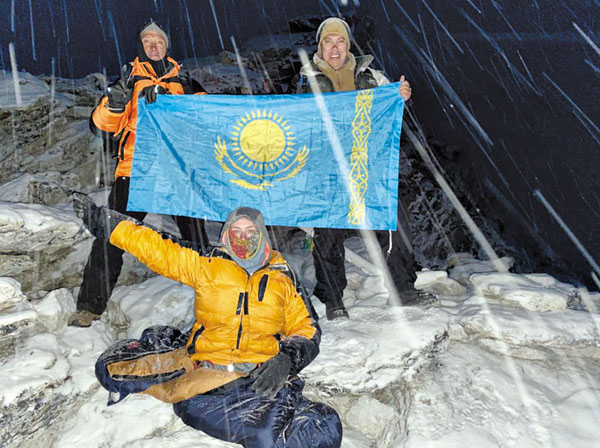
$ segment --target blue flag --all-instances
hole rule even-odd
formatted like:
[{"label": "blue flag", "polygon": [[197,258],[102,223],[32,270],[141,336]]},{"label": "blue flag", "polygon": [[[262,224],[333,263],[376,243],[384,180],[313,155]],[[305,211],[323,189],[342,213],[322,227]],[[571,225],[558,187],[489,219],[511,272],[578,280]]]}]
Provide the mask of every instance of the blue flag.
[{"label": "blue flag", "polygon": [[401,124],[404,102],[399,93],[399,82],[377,88],[339,93],[253,96],[247,95],[159,95],[154,105],[139,101],[136,138],[128,206],[128,210],[195,217],[222,222],[235,207],[248,206],[260,209],[268,225],[365,229],[396,229],[397,217],[399,152]]}]

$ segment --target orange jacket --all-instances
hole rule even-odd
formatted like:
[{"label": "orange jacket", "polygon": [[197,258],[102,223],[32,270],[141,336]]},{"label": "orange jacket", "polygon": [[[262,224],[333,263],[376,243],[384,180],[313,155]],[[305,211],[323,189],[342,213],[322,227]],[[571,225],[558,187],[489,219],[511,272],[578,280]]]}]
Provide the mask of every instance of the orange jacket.
[{"label": "orange jacket", "polygon": [[307,304],[299,294],[294,283],[288,274],[291,270],[282,256],[275,251],[267,265],[250,275],[234,261],[223,257],[224,252],[217,248],[208,256],[201,256],[196,250],[184,247],[155,231],[131,221],[121,221],[111,234],[110,243],[132,254],[154,271],[161,275],[193,287],[195,291],[195,321],[187,347],[192,359],[198,361],[207,360],[217,364],[244,363],[261,363],[276,355],[287,339],[290,347],[298,337],[305,341],[315,339],[316,352],[310,355],[298,354],[307,358],[305,365],[318,353],[319,326],[312,318]]},{"label": "orange jacket", "polygon": [[113,113],[107,108],[108,97],[104,96],[92,114],[92,121],[98,129],[111,133],[116,136],[120,135],[119,142],[119,156],[118,163],[115,173],[115,178],[123,176],[130,177],[134,149],[138,101],[141,90],[148,86],[159,85],[166,89],[171,94],[184,94],[184,89],[178,78],[180,67],[173,58],[166,58],[172,65],[172,69],[163,76],[157,77],[154,70],[149,62],[140,62],[138,57],[131,63],[133,67],[127,83],[133,82],[132,98],[127,104],[123,113]]}]

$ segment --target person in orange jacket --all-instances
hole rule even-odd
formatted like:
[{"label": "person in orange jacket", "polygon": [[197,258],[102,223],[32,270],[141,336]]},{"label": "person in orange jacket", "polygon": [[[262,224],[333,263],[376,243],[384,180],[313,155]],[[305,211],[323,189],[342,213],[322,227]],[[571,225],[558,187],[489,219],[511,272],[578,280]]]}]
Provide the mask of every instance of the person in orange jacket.
[{"label": "person in orange jacket", "polygon": [[119,401],[132,392],[145,392],[174,405],[174,411],[185,423],[212,436],[250,448],[277,447],[305,447],[308,439],[311,447],[340,447],[342,435],[341,421],[336,411],[328,406],[308,400],[302,396],[303,381],[296,375],[318,355],[321,333],[314,310],[306,292],[283,256],[272,248],[262,213],[246,206],[235,209],[228,217],[222,229],[218,246],[202,250],[165,233],[161,233],[133,219],[105,207],[97,207],[87,196],[78,194],[74,201],[76,211],[92,234],[100,238],[109,237],[112,244],[132,254],[156,273],[195,288],[194,314],[195,321],[185,344],[181,340],[178,329],[153,327],[145,330],[139,340],[120,341],[103,353],[96,364],[96,376],[108,391],[121,394]]},{"label": "person in orange jacket", "polygon": [[[142,28],[139,35],[138,54],[134,61],[124,68],[121,78],[108,87],[106,95],[102,97],[97,107],[93,110],[90,120],[90,126],[95,135],[102,135],[106,141],[112,141],[116,150],[114,156],[118,161],[108,202],[110,208],[134,217],[140,221],[144,219],[146,213],[126,211],[135,140],[138,101],[144,100],[150,103],[154,102],[158,94],[186,94],[197,93],[202,90],[200,85],[181,75],[178,63],[167,55],[169,44],[169,37],[153,20]],[[91,325],[92,321],[98,319],[104,310],[121,271],[123,251],[102,239],[95,239],[84,272],[83,281],[77,298],[77,310],[69,320],[69,325],[86,327]],[[193,241],[205,246],[209,243],[204,228],[204,221],[176,215],[174,218],[183,239]]]}]

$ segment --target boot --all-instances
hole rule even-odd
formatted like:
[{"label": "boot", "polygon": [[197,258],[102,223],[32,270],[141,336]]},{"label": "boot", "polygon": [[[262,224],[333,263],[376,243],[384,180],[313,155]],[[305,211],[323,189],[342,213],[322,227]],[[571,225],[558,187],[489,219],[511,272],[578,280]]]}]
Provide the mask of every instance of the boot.
[{"label": "boot", "polygon": [[328,320],[333,320],[342,318],[349,319],[349,315],[344,305],[342,300],[330,300],[325,302],[326,308],[326,316]]},{"label": "boot", "polygon": [[87,310],[77,310],[69,319],[68,324],[69,326],[80,327],[90,327],[93,321],[100,319],[100,315],[91,312]]},{"label": "boot", "polygon": [[437,303],[438,301],[437,297],[430,293],[423,290],[411,289],[399,292],[399,294],[402,304],[403,305],[429,307]]}]

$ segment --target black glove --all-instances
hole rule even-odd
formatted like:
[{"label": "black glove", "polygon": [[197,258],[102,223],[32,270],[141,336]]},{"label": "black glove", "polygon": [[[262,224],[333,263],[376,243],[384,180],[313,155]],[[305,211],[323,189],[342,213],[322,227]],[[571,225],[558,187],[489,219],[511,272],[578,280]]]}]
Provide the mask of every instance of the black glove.
[{"label": "black glove", "polygon": [[126,82],[120,79],[108,87],[107,90],[108,104],[107,102],[108,109],[112,112],[117,113],[121,113],[125,111],[126,104],[130,101],[131,97],[131,89],[127,86]]},{"label": "black glove", "polygon": [[251,388],[257,393],[273,399],[285,383],[289,375],[292,366],[292,362],[290,358],[287,354],[280,352],[279,354],[265,362],[251,373],[251,376],[256,378]]},{"label": "black glove", "polygon": [[143,88],[140,93],[140,96],[145,98],[147,104],[151,104],[155,102],[158,94],[167,94],[168,92],[166,89],[159,85],[154,85]]},{"label": "black glove", "polygon": [[72,192],[73,200],[73,207],[77,216],[81,218],[84,224],[91,234],[98,238],[109,239],[110,235],[119,222],[126,220],[133,220],[132,218],[105,207],[98,207],[90,197],[85,194],[78,192]]}]

